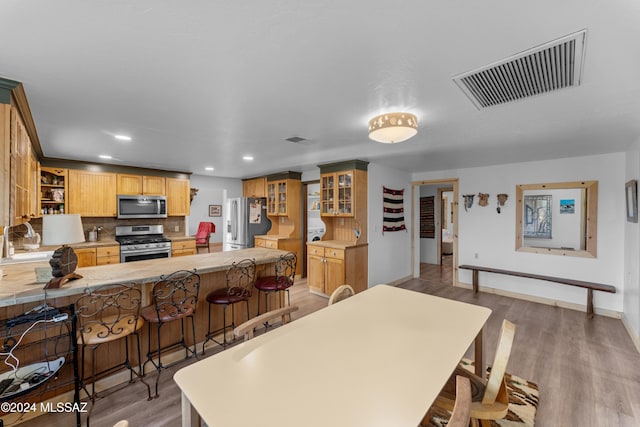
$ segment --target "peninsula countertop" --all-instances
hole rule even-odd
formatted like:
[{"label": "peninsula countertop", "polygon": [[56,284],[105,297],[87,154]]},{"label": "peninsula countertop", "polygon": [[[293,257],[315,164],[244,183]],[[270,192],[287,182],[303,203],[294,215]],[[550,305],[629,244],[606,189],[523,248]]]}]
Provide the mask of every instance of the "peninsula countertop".
[{"label": "peninsula countertop", "polygon": [[[163,274],[169,274],[178,270],[195,270],[200,274],[226,270],[233,263],[247,258],[254,259],[258,265],[274,262],[277,258],[288,252],[275,249],[259,248],[249,248],[240,250],[148,260],[125,263],[79,268],[75,271],[84,277],[66,283],[59,289],[49,289],[46,293],[47,298],[55,298],[83,293],[86,289],[108,284],[125,283],[147,283],[155,281]],[[48,261],[0,265],[5,275],[0,279],[0,307],[4,307],[24,303],[40,301],[45,297],[44,283],[36,283],[35,267],[50,267]]]}]

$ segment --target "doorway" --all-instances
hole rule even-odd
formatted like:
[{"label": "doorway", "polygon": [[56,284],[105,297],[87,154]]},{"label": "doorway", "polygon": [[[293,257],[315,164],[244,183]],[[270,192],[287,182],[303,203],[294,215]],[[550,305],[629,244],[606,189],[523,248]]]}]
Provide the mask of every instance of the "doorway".
[{"label": "doorway", "polygon": [[457,275],[458,189],[458,179],[453,179],[422,181],[412,183],[413,218],[412,247],[412,256],[414,277],[424,280],[444,284],[453,285],[457,284]]},{"label": "doorway", "polygon": [[321,240],[326,231],[326,227],[320,216],[320,180],[303,182],[304,209],[303,222],[303,257],[304,259],[302,271],[302,277],[307,277],[306,248],[306,242]]}]

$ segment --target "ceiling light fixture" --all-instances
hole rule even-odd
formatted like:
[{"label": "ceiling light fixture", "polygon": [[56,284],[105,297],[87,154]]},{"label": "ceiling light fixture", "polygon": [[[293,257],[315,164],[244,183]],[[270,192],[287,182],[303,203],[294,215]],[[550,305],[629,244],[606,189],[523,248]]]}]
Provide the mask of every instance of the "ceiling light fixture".
[{"label": "ceiling light fixture", "polygon": [[205,167],[204,169],[207,171],[214,171],[214,167]]},{"label": "ceiling light fixture", "polygon": [[244,157],[243,155],[243,160],[249,161],[254,160],[254,157],[249,155],[245,155]]},{"label": "ceiling light fixture", "polygon": [[99,155],[99,158],[104,159],[112,159],[112,156],[108,155]]},{"label": "ceiling light fixture", "polygon": [[375,141],[383,143],[395,143],[404,141],[416,135],[417,133],[417,119],[415,115],[407,112],[396,112],[392,113],[387,113],[376,116],[369,121],[369,138]]},{"label": "ceiling light fixture", "polygon": [[130,136],[124,135],[114,135],[114,139],[115,138],[119,140],[126,141],[131,141],[132,138]]}]

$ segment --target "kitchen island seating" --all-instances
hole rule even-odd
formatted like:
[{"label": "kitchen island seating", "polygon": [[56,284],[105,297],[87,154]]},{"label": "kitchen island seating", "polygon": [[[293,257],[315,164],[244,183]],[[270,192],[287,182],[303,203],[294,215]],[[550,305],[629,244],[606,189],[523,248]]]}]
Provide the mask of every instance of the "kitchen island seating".
[{"label": "kitchen island seating", "polygon": [[279,257],[275,263],[275,275],[258,278],[255,283],[255,287],[258,291],[258,316],[260,313],[260,294],[265,293],[265,311],[269,311],[269,294],[278,293],[285,291],[287,292],[287,302],[290,306],[290,300],[289,289],[294,283],[297,264],[297,256],[293,251]]},{"label": "kitchen island seating", "polygon": [[[207,295],[206,299],[209,304],[208,317],[208,329],[202,351],[204,355],[206,343],[210,340],[226,348],[227,344],[226,332],[229,328],[232,332],[235,327],[235,313],[234,306],[239,303],[245,302],[246,306],[247,321],[250,317],[249,306],[249,302],[256,279],[256,262],[252,259],[245,259],[233,263],[226,272],[226,286],[213,290]],[[211,309],[214,304],[223,306],[223,327],[211,332]],[[232,310],[230,323],[227,323],[227,309],[230,305]],[[222,342],[215,339],[215,336],[222,331],[223,336]]]},{"label": "kitchen island seating", "polygon": [[[124,366],[130,371],[130,383],[134,383],[134,375],[147,387],[148,399],[152,399],[150,387],[142,377],[139,332],[145,322],[140,316],[140,310],[142,294],[140,288],[134,285],[116,284],[90,289],[76,301],[77,331],[77,341],[82,350],[82,365],[80,377],[80,386],[87,394],[91,403],[86,420],[89,427],[91,411],[98,396],[95,389],[95,384],[98,379]],[[119,340],[124,340],[125,348],[124,360],[118,364],[96,373],[96,352],[101,345],[113,342]],[[130,362],[129,336],[135,336],[137,347],[138,370],[134,369]],[[88,347],[91,351],[91,372],[88,378],[85,374],[85,367],[87,363],[86,352]],[[91,392],[86,386],[91,382]]]},{"label": "kitchen island seating", "polygon": [[329,305],[336,303],[352,296],[355,294],[354,288],[347,284],[344,284],[335,289],[332,293],[329,299],[328,304]]},{"label": "kitchen island seating", "polygon": [[[200,276],[192,271],[180,270],[165,276],[161,276],[159,280],[154,283],[152,291],[152,304],[141,309],[141,315],[148,324],[148,346],[147,359],[143,365],[143,372],[147,363],[151,363],[157,370],[157,374],[155,386],[155,397],[158,397],[158,383],[160,375],[162,369],[167,367],[162,362],[161,356],[162,352],[174,347],[181,346],[185,348],[185,360],[192,355],[197,357],[195,329],[195,322],[194,318],[196,310],[200,285]],[[163,325],[177,320],[181,321],[181,335],[180,340],[164,346],[161,343],[161,330]],[[191,330],[193,341],[193,349],[188,346],[185,335],[185,319],[191,320]],[[156,327],[157,337],[157,348],[152,350],[152,325]]]},{"label": "kitchen island seating", "polygon": [[494,361],[487,381],[458,366],[443,388],[433,405],[449,410],[453,409],[455,401],[455,379],[457,374],[469,378],[472,385],[471,424],[478,427],[478,420],[483,427],[490,426],[490,421],[504,418],[508,411],[509,397],[504,376],[510,355],[515,333],[515,325],[506,319],[503,321]]}]

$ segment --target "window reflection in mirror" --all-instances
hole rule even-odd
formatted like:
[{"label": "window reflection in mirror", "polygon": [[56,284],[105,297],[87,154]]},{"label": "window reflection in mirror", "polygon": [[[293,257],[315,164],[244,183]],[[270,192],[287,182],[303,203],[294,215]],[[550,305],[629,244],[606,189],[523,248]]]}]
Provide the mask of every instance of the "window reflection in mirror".
[{"label": "window reflection in mirror", "polygon": [[516,189],[516,247],[517,251],[573,256],[596,257],[597,213],[597,181],[574,182],[518,185]]}]

